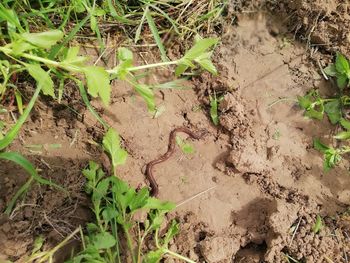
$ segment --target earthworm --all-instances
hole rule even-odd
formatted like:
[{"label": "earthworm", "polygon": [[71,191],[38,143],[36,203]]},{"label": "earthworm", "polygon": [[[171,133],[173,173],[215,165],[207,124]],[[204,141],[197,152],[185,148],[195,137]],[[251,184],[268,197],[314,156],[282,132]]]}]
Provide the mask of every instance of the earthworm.
[{"label": "earthworm", "polygon": [[180,132],[188,134],[191,138],[199,140],[204,135],[203,133],[199,134],[197,134],[193,132],[189,129],[185,127],[178,127],[171,131],[169,138],[168,149],[166,153],[162,155],[158,158],[148,163],[146,167],[145,175],[150,184],[151,191],[151,195],[153,196],[157,196],[159,192],[159,188],[153,174],[153,169],[155,165],[163,162],[169,159],[174,152],[176,144],[176,135],[179,131]]}]

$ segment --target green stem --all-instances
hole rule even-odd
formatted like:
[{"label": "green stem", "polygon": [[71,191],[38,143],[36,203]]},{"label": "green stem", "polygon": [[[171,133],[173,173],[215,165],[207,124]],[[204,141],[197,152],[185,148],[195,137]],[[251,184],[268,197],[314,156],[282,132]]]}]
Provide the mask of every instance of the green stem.
[{"label": "green stem", "polygon": [[178,60],[174,60],[176,61],[170,61],[157,63],[151,64],[141,66],[131,67],[127,69],[130,71],[136,71],[150,68],[166,66],[178,64]]},{"label": "green stem", "polygon": [[162,250],[167,254],[171,255],[172,257],[177,258],[186,262],[191,263],[196,263],[196,262],[188,258],[174,252],[167,249]]},{"label": "green stem", "polygon": [[129,231],[125,225],[123,224],[122,226],[126,236],[128,248],[129,248],[131,254],[132,260],[133,263],[137,263],[137,261],[134,253],[133,248],[131,237]]}]

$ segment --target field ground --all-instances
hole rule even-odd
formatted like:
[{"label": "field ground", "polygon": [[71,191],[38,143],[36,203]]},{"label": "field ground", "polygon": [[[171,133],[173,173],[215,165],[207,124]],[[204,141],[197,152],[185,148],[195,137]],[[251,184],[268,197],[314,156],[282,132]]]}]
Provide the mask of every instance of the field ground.
[{"label": "field ground", "polygon": [[[256,5],[244,6],[237,12],[232,3],[229,12],[239,13],[232,24],[223,25],[220,44],[215,50],[213,57],[219,72],[218,76],[203,73],[184,83],[185,89],[165,89],[156,91],[156,101],[165,111],[157,118],[151,119],[143,101],[128,85],[118,81],[113,84],[111,106],[105,109],[97,100],[92,103],[105,120],[120,133],[123,145],[129,154],[126,164],[117,168],[119,176],[135,187],[146,186],[144,171],[146,164],[167,150],[169,133],[176,127],[186,126],[194,130],[204,130],[207,134],[200,140],[188,140],[196,151],[192,154],[184,154],[178,149],[169,160],[156,167],[155,172],[160,189],[160,199],[173,201],[179,206],[167,215],[167,219],[176,218],[181,222],[181,230],[169,247],[197,262],[274,262],[293,262],[291,258],[308,262],[350,262],[350,221],[345,213],[350,203],[349,162],[345,162],[328,172],[323,171],[321,154],[313,149],[312,141],[314,137],[330,142],[337,129],[325,119],[320,122],[306,119],[296,102],[296,97],[314,88],[326,94],[330,84],[322,76],[317,61],[324,67],[329,63],[334,50],[340,50],[350,56],[349,47],[339,35],[348,34],[350,20],[343,4],[332,1],[326,5],[309,4],[300,0],[300,6],[294,6],[286,1],[278,6],[270,3],[263,7]],[[101,161],[106,168],[109,164],[97,143],[102,140],[103,128],[85,107],[77,91],[70,87],[62,105],[42,97],[10,149],[20,151],[40,169],[42,175],[53,180],[71,192],[70,201],[61,193],[49,187],[36,185],[30,191],[23,202],[19,203],[9,218],[5,216],[0,217],[0,257],[21,263],[31,250],[36,236],[45,234],[47,247],[56,245],[76,228],[92,219],[89,199],[83,192],[84,179],[81,172],[89,160]],[[26,175],[13,164],[1,161],[0,170],[0,210],[4,209],[11,197],[26,180]],[[219,106],[220,126],[214,126],[208,113],[209,106],[208,93],[224,97]],[[156,48],[133,47],[140,63],[152,63],[160,59]],[[167,69],[159,69],[147,78],[147,83],[158,83],[173,80]],[[324,226],[317,235],[312,230],[318,214],[324,218]],[[62,262],[69,256],[70,250],[64,249],[57,253],[56,262]],[[85,47],[83,51],[97,59],[99,55],[94,48]],[[177,56],[181,49],[176,43],[169,52],[169,56]],[[78,247],[79,241],[69,242],[69,248]],[[114,60],[106,55],[107,64],[113,66]],[[301,20],[307,13],[310,21]],[[167,263],[176,261],[166,258]],[[312,32],[309,25],[314,22]],[[311,20],[318,15],[318,21]],[[300,28],[290,27],[292,23]],[[344,13],[344,21],[339,18]],[[39,150],[35,145],[42,145]]]}]

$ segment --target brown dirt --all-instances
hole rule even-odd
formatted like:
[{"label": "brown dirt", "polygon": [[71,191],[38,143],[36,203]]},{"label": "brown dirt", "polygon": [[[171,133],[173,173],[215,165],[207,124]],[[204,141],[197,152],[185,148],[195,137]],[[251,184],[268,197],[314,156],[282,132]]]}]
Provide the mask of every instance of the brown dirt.
[{"label": "brown dirt", "polygon": [[[227,26],[223,34],[222,43],[215,53],[215,60],[221,73],[216,78],[205,73],[185,85],[190,88],[183,90],[165,90],[157,92],[157,104],[166,110],[157,118],[151,119],[142,99],[128,86],[120,82],[114,84],[112,104],[108,109],[102,109],[98,103],[93,104],[103,113],[103,117],[122,135],[123,144],[130,155],[125,166],[119,167],[118,174],[135,186],[145,185],[144,166],[167,150],[169,132],[175,127],[186,126],[196,130],[207,130],[206,137],[198,141],[190,141],[196,153],[188,155],[178,150],[170,160],[156,167],[155,175],[160,188],[160,198],[175,202],[179,205],[168,217],[177,217],[181,224],[181,232],[170,247],[198,262],[286,262],[285,254],[304,262],[346,262],[343,258],[350,257],[349,248],[350,221],[347,213],[343,213],[350,204],[350,185],[347,162],[327,173],[322,171],[322,156],[312,148],[312,137],[318,137],[331,142],[330,131],[335,130],[326,120],[318,122],[305,119],[293,100],[313,87],[327,90],[328,84],[320,76],[318,67],[312,63],[304,44],[297,43],[278,17],[264,13],[256,13],[252,16],[244,15],[238,16],[238,25]],[[42,233],[48,237],[48,247],[59,242],[79,225],[90,219],[87,199],[83,192],[84,181],[80,172],[90,159],[101,160],[100,150],[92,141],[101,138],[102,130],[90,114],[79,102],[67,99],[68,104],[78,110],[79,115],[73,114],[70,108],[39,103],[30,121],[26,124],[12,150],[20,150],[41,169],[41,174],[66,187],[72,195],[70,199],[54,189],[36,186],[18,206],[10,218],[1,217],[0,236],[1,256],[21,263],[31,249],[35,237]],[[8,163],[1,162],[0,173],[0,209],[4,208],[12,195],[25,180],[25,174]],[[225,96],[220,105],[220,127],[214,127],[208,117],[208,93]],[[305,0],[279,6],[285,10],[295,10],[294,18],[302,15],[304,10],[315,14],[316,4],[306,4]],[[312,228],[319,213],[325,218],[325,225],[319,234],[313,233]],[[148,82],[169,80],[166,72],[160,70],[149,77]],[[154,60],[151,51],[142,52],[142,57],[147,63]],[[32,148],[24,147],[32,144],[45,145],[40,152],[33,152]],[[337,16],[327,11],[330,20],[338,23]],[[337,36],[324,30],[330,42]],[[61,144],[60,148],[52,150],[51,144]],[[338,8],[326,3],[320,7]],[[344,44],[338,44],[339,49],[346,51]],[[315,27],[313,34],[320,29]]]}]

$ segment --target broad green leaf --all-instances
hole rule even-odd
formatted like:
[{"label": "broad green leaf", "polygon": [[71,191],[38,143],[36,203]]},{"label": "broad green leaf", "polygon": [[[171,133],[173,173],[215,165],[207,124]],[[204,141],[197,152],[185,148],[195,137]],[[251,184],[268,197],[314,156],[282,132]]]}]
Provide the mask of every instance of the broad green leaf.
[{"label": "broad green leaf", "polygon": [[335,136],[333,137],[336,139],[342,140],[346,140],[350,139],[350,131],[344,131],[339,133]]},{"label": "broad green leaf", "polygon": [[347,120],[343,118],[340,120],[340,123],[342,126],[343,127],[347,130],[350,131],[350,122]]},{"label": "broad green leaf", "polygon": [[142,188],[141,190],[137,192],[136,196],[131,200],[129,204],[129,209],[130,207],[131,212],[136,211],[136,210],[144,207],[147,203],[149,196],[149,192],[148,188]]},{"label": "broad green leaf", "polygon": [[202,68],[215,75],[217,74],[217,71],[215,67],[210,59],[212,52],[205,52],[196,58],[195,60]]},{"label": "broad green leaf", "polygon": [[17,29],[21,32],[24,32],[24,30],[21,25],[19,21],[18,17],[15,11],[14,10],[5,8],[0,2],[0,16],[1,20],[7,21],[10,33],[11,32],[15,32],[17,27]]},{"label": "broad green leaf", "polygon": [[26,42],[21,39],[20,39],[18,40],[17,40],[8,45],[10,48],[11,46],[12,51],[11,53],[15,56],[21,55],[23,52],[28,51],[36,48],[31,44]]},{"label": "broad green leaf", "polygon": [[316,221],[312,228],[312,230],[315,234],[319,233],[323,226],[322,218],[318,215],[317,216]]},{"label": "broad green leaf", "polygon": [[154,113],[156,109],[155,102],[154,94],[152,89],[147,85],[143,84],[136,84],[135,87],[135,89],[139,94],[145,101],[147,105],[149,112]]},{"label": "broad green leaf", "polygon": [[214,75],[217,75],[217,72],[216,67],[215,67],[210,59],[204,59],[197,61],[201,67],[209,72]]},{"label": "broad green leaf", "polygon": [[319,151],[323,153],[327,152],[326,151],[330,149],[329,147],[324,144],[317,138],[316,137],[313,141],[314,148]]},{"label": "broad green leaf", "polygon": [[337,75],[337,80],[336,78],[337,84],[337,85],[340,89],[344,89],[347,85],[348,81],[348,79],[347,75],[341,74],[343,75]]},{"label": "broad green leaf", "polygon": [[329,102],[324,105],[324,109],[328,116],[332,124],[335,124],[339,122],[342,116],[340,101],[339,100],[335,100]]},{"label": "broad green leaf", "polygon": [[316,111],[316,110],[312,108],[306,111],[304,115],[307,117],[316,119],[321,120],[323,119],[324,111],[323,105],[320,106],[322,106],[320,111]]},{"label": "broad green leaf", "polygon": [[149,199],[148,197],[147,203],[145,206],[145,208],[152,209],[162,210],[166,211],[170,211],[176,207],[176,205],[175,204],[170,202],[162,201],[156,198],[150,197]]},{"label": "broad green leaf", "polygon": [[183,74],[189,67],[188,65],[184,64],[180,64],[176,67],[175,72],[175,74],[177,77]]},{"label": "broad green leaf", "polygon": [[116,71],[117,78],[121,80],[125,80],[129,72],[129,68],[132,67],[133,63],[133,56],[132,52],[129,49],[122,47],[118,49],[118,55],[119,63],[114,69],[115,73]]},{"label": "broad green leaf", "polygon": [[121,165],[125,163],[127,156],[127,152],[123,149],[120,146],[120,139],[119,135],[113,128],[109,128],[103,139],[103,147],[106,152],[109,153],[110,157],[112,161],[112,165],[115,169],[118,165]]},{"label": "broad green leaf", "polygon": [[349,64],[345,56],[338,52],[336,56],[336,59],[335,66],[338,73],[347,75],[348,74],[350,69]]},{"label": "broad green leaf", "polygon": [[41,48],[48,49],[50,48],[63,38],[64,35],[62,31],[58,30],[51,30],[49,31],[37,33],[28,33],[28,32],[21,34],[21,38],[30,43],[36,46]]},{"label": "broad green leaf", "polygon": [[103,210],[102,215],[104,220],[108,222],[112,221],[112,219],[115,219],[119,213],[117,209],[112,205],[111,205],[107,207]]},{"label": "broad green leaf", "polygon": [[102,232],[94,236],[93,240],[93,244],[96,249],[107,249],[112,247],[116,245],[116,240],[110,233],[106,232]]},{"label": "broad green leaf", "polygon": [[333,168],[340,162],[342,158],[341,156],[335,149],[331,148],[325,152],[324,157],[324,169],[326,172]]},{"label": "broad green leaf", "polygon": [[307,95],[305,96],[297,96],[298,102],[300,107],[306,110],[309,109],[312,103]]},{"label": "broad green leaf", "polygon": [[99,182],[96,186],[96,187],[93,191],[92,200],[93,202],[99,204],[102,198],[106,198],[106,196],[110,183],[110,178],[108,177]]},{"label": "broad green leaf", "polygon": [[192,48],[185,53],[184,57],[190,60],[193,60],[201,55],[209,48],[217,44],[219,40],[218,38],[204,38],[206,39],[201,39],[196,42]]},{"label": "broad green leaf", "polygon": [[162,258],[165,252],[164,253],[163,249],[159,249],[155,251],[152,251],[148,252],[142,262],[143,263],[159,263]]},{"label": "broad green leaf", "polygon": [[45,95],[49,95],[53,98],[55,98],[54,88],[54,84],[48,72],[44,71],[40,66],[41,65],[33,64],[26,64],[26,68],[31,76],[36,80],[38,87],[40,87]]},{"label": "broad green leaf", "polygon": [[64,63],[77,66],[82,67],[87,60],[87,57],[77,55],[79,54],[79,48],[80,47],[77,46],[73,47],[67,48],[66,53],[64,59],[61,63]]},{"label": "broad green leaf", "polygon": [[334,64],[330,64],[325,68],[324,69],[324,73],[325,71],[326,75],[333,77],[335,77],[337,75],[337,71],[335,66]]},{"label": "broad green leaf", "polygon": [[172,220],[171,225],[168,230],[166,235],[163,241],[163,245],[167,246],[170,241],[172,240],[175,235],[179,233],[180,227],[179,228],[180,224],[175,220]]},{"label": "broad green leaf", "polygon": [[96,97],[98,96],[98,94],[105,106],[108,106],[110,101],[111,88],[110,84],[109,75],[106,70],[102,67],[94,66],[89,66],[84,68],[84,72],[86,77],[87,82],[88,92],[92,97]]}]

